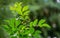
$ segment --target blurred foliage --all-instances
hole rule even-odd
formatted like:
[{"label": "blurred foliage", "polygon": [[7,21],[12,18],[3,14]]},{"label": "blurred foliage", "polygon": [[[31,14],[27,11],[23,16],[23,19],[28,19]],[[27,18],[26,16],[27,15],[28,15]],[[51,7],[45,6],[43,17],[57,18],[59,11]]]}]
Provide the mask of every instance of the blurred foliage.
[{"label": "blurred foliage", "polygon": [[[48,36],[51,36],[52,37],[56,36],[57,38],[60,38],[60,1],[59,0],[0,0],[0,27],[1,25],[6,24],[6,21],[5,20],[9,19],[10,20],[13,16],[15,20],[15,15],[17,17],[17,19],[20,19],[20,21],[23,21],[21,24],[24,24],[25,25],[25,22],[27,22],[27,25],[30,22],[33,23],[34,22],[34,24],[33,25],[35,29],[38,29],[39,30],[42,31],[41,35],[43,36],[43,38],[47,38]],[[30,10],[30,11],[17,11],[19,9],[20,10],[20,4],[19,7],[16,8],[16,5],[14,5],[15,2],[23,2],[22,8],[21,9],[23,9],[24,6],[24,10],[26,9],[25,7],[27,7],[28,10]],[[44,28],[40,29],[42,26],[38,27],[38,26],[35,26],[38,22],[40,22],[41,19],[46,19],[46,20],[48,24],[43,23],[43,26]],[[49,24],[52,27],[51,30],[43,29],[48,27],[50,28],[49,26],[47,26]],[[24,16],[20,14],[24,14],[24,13],[26,14],[26,18],[25,15]],[[11,10],[16,9],[16,10],[11,12]],[[9,10],[9,5],[11,10]],[[29,17],[27,17],[28,15],[27,14],[29,14]],[[28,5],[28,6],[25,6],[25,5]],[[18,3],[16,3],[17,5]],[[12,8],[11,6],[13,6]],[[28,9],[28,7],[30,8]],[[45,20],[43,22],[45,22]],[[46,25],[46,27],[44,25]],[[35,36],[37,36],[36,34]],[[21,13],[24,12],[24,13]],[[23,19],[22,16],[23,16]],[[25,12],[27,12],[25,13]],[[26,20],[26,19],[28,19]],[[11,5],[11,6],[10,5]],[[29,12],[30,12],[30,13]],[[27,14],[26,13],[27,13]],[[16,15],[17,15],[17,16]],[[24,21],[23,20],[24,20]],[[32,22],[31,22],[32,21]],[[17,23],[18,24],[18,23]]]},{"label": "blurred foliage", "polygon": [[[44,22],[47,21],[43,19],[38,21],[37,19],[31,22],[30,19],[31,18],[27,18],[30,16],[28,16],[30,11],[29,10],[27,5],[23,6],[22,7],[22,3],[16,3],[12,6],[10,6],[10,10],[18,12],[16,13],[20,15],[16,18],[13,18],[9,20],[5,20],[7,23],[8,24],[3,26],[6,30],[10,36],[10,38],[34,38],[32,37],[37,38],[42,38],[40,35],[41,31],[39,30],[35,30],[34,27],[39,26],[37,27],[44,28],[45,27],[49,29],[52,28],[46,23]],[[26,22],[26,20],[27,20],[27,21]],[[29,22],[28,23],[28,21],[29,21]]]}]

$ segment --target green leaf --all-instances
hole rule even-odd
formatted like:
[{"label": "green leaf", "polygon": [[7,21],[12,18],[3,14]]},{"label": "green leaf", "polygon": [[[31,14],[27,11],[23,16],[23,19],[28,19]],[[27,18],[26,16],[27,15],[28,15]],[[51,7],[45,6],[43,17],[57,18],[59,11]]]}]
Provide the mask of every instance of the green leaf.
[{"label": "green leaf", "polygon": [[9,20],[9,26],[13,28],[14,26],[15,18],[13,18]]},{"label": "green leaf", "polygon": [[41,38],[39,32],[41,31],[36,31],[34,35],[33,34],[34,38]]},{"label": "green leaf", "polygon": [[30,34],[34,33],[34,28],[28,28],[30,29],[25,29],[24,34]]},{"label": "green leaf", "polygon": [[30,28],[29,30],[31,34],[34,33],[35,29],[34,31],[34,28]]},{"label": "green leaf", "polygon": [[36,30],[35,33],[40,34],[41,32],[42,31]]},{"label": "green leaf", "polygon": [[29,16],[25,16],[25,20],[29,19]]},{"label": "green leaf", "polygon": [[36,26],[38,22],[38,19],[36,19],[35,21],[34,19],[33,26]]},{"label": "green leaf", "polygon": [[52,28],[47,24],[43,24],[41,27]]},{"label": "green leaf", "polygon": [[29,15],[27,14],[31,11],[25,11],[23,15]]},{"label": "green leaf", "polygon": [[30,31],[26,29],[24,32],[25,35],[30,33]]},{"label": "green leaf", "polygon": [[23,7],[22,11],[24,12],[24,11],[28,10],[28,6],[27,5]]},{"label": "green leaf", "polygon": [[12,6],[10,6],[10,10],[17,12],[19,15],[22,15],[22,2],[20,3],[16,3]]},{"label": "green leaf", "polygon": [[2,27],[8,30],[9,29],[8,25],[5,25]]},{"label": "green leaf", "polygon": [[30,22],[30,27],[32,27],[33,26],[33,22]]},{"label": "green leaf", "polygon": [[45,23],[46,20],[42,19],[41,19],[38,24],[38,26],[40,26],[44,23]]},{"label": "green leaf", "polygon": [[19,28],[21,30],[25,29],[26,26],[22,25],[20,25]]},{"label": "green leaf", "polygon": [[22,22],[20,20],[16,20],[15,23],[17,28],[17,26]]}]

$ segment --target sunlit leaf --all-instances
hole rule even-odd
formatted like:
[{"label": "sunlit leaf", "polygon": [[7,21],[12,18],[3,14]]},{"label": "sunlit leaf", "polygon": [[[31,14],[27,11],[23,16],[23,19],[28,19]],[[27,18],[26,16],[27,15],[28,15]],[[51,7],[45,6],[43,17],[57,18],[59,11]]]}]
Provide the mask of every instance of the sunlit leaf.
[{"label": "sunlit leaf", "polygon": [[43,24],[41,27],[52,28],[47,24]]},{"label": "sunlit leaf", "polygon": [[23,15],[28,15],[30,11],[25,11]]},{"label": "sunlit leaf", "polygon": [[36,26],[38,22],[37,18],[35,21],[34,19],[33,26]]},{"label": "sunlit leaf", "polygon": [[22,11],[24,12],[24,11],[28,10],[28,6],[27,5],[23,7]]},{"label": "sunlit leaf", "polygon": [[32,27],[33,26],[33,22],[30,22],[30,27]]},{"label": "sunlit leaf", "polygon": [[42,19],[41,19],[38,24],[40,26],[45,23],[46,20]]}]

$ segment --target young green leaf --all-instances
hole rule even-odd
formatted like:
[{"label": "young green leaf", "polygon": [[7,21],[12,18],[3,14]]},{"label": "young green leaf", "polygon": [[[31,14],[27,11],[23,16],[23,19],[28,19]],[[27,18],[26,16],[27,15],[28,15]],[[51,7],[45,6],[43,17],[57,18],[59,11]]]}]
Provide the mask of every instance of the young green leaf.
[{"label": "young green leaf", "polygon": [[20,20],[16,20],[15,23],[17,28],[17,26],[22,22]]},{"label": "young green leaf", "polygon": [[38,26],[40,26],[45,23],[46,20],[42,19],[41,19],[38,24]]},{"label": "young green leaf", "polygon": [[27,14],[31,11],[25,11],[23,15],[29,15]]},{"label": "young green leaf", "polygon": [[47,24],[43,24],[41,27],[52,28]]},{"label": "young green leaf", "polygon": [[28,10],[28,6],[27,5],[23,7],[22,11],[24,12],[24,11]]},{"label": "young green leaf", "polygon": [[33,26],[36,26],[38,22],[38,19],[36,19],[35,21],[34,19]]},{"label": "young green leaf", "polygon": [[32,27],[33,26],[33,22],[30,22],[30,27]]}]

